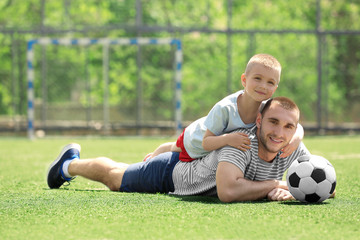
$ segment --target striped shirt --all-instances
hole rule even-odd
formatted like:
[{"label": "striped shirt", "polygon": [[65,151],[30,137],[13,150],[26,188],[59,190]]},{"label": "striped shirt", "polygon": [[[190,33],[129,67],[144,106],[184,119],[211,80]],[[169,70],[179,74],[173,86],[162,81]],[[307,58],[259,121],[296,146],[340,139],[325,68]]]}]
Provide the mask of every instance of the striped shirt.
[{"label": "striped shirt", "polygon": [[[175,191],[170,194],[179,195],[216,195],[216,171],[219,162],[228,162],[233,164],[241,170],[244,174],[244,178],[253,181],[262,181],[272,179],[276,179],[281,180],[285,171],[295,159],[301,156],[310,154],[305,146],[302,142],[297,149],[289,156],[285,158],[280,158],[280,153],[278,153],[274,160],[271,163],[264,161],[258,157],[258,140],[256,136],[251,139],[251,149],[246,151],[242,151],[238,149],[228,146],[222,148],[211,152],[209,155],[191,162],[185,162],[179,161],[175,167],[172,175]],[[251,136],[255,136],[256,130],[256,126],[251,129],[240,129],[233,132],[243,132]]]}]

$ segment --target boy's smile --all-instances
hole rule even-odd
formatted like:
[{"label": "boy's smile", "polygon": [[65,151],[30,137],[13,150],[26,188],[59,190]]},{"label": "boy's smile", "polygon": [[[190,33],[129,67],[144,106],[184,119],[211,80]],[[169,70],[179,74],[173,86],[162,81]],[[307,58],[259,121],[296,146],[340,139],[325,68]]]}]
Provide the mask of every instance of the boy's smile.
[{"label": "boy's smile", "polygon": [[270,98],[273,94],[277,88],[280,76],[278,71],[264,66],[260,64],[254,64],[254,65],[246,76],[243,73],[242,78],[242,83],[244,87],[246,92],[256,101],[263,101]]}]

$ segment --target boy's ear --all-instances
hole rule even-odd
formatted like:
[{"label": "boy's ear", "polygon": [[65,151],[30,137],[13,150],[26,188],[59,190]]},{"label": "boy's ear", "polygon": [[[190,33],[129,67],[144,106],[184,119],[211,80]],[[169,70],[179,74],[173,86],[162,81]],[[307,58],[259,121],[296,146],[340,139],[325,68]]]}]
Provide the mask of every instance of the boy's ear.
[{"label": "boy's ear", "polygon": [[261,124],[262,116],[260,112],[257,114],[256,123],[257,128],[260,128]]},{"label": "boy's ear", "polygon": [[246,87],[246,77],[244,73],[241,75],[241,82],[244,88]]}]

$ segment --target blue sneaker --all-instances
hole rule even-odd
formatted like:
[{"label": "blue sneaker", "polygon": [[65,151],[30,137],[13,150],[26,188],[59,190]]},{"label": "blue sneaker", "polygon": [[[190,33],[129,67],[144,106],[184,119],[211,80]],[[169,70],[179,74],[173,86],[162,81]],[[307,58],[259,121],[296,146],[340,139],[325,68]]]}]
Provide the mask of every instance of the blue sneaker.
[{"label": "blue sneaker", "polygon": [[66,160],[70,160],[76,158],[80,158],[80,154],[81,148],[79,144],[73,143],[65,146],[62,150],[60,154],[50,166],[48,172],[47,177],[47,181],[48,185],[51,189],[56,188],[58,188],[63,185],[64,182],[70,182],[74,177],[73,178],[69,178],[65,177],[62,168],[63,165]]}]

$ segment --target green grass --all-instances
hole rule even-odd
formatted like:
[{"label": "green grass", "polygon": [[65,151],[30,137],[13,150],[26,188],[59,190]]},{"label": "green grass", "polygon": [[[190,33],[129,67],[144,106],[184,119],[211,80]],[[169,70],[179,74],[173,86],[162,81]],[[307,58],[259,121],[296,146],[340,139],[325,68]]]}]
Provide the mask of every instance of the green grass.
[{"label": "green grass", "polygon": [[66,143],[75,141],[82,145],[82,157],[106,156],[116,160],[130,163],[140,161],[145,154],[151,151],[161,143],[170,139],[150,138],[77,138],[41,139],[31,142],[25,139],[0,138],[0,239],[321,239],[359,239],[360,211],[360,136],[337,136],[335,137],[313,137],[304,139],[311,153],[325,156],[335,167],[338,181],[336,199],[326,200],[323,204],[307,205],[295,201],[287,202],[275,202],[263,201],[227,204],[223,204],[215,198],[199,197],[177,197],[161,194],[118,193],[109,191],[101,184],[78,178],[70,186],[57,190],[48,190],[45,178],[46,169]]}]

